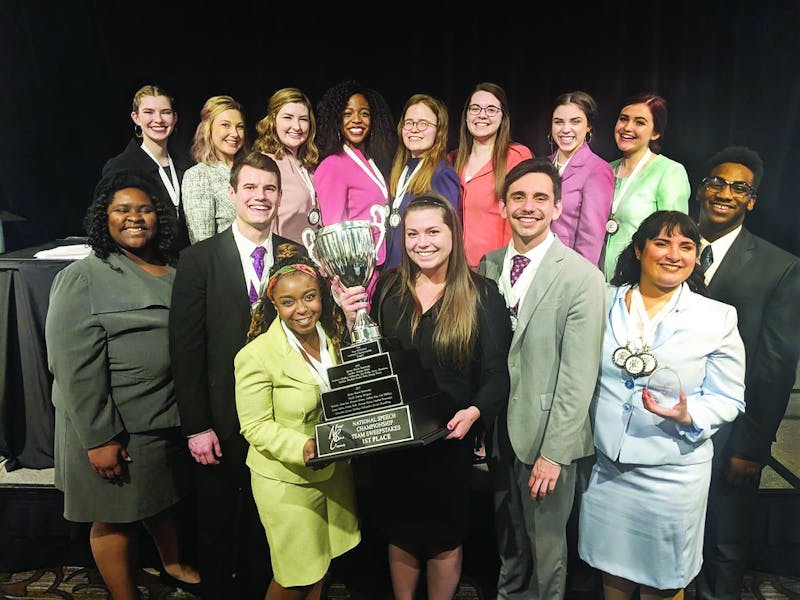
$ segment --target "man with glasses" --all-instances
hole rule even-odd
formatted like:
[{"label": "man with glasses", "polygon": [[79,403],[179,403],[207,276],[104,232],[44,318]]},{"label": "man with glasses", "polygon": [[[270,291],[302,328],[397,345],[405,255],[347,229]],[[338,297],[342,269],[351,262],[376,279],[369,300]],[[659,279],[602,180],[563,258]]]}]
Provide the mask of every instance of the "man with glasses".
[{"label": "man with glasses", "polygon": [[763,164],[758,154],[748,147],[726,147],[709,160],[707,174],[697,191],[696,198],[700,208],[699,227],[702,235],[701,258],[711,297],[737,307],[738,327],[746,348],[746,410],[734,422],[726,424],[713,436],[714,458],[705,532],[703,567],[696,580],[696,596],[704,600],[741,598],[743,576],[747,567],[761,471],[771,454],[771,446],[786,409],[795,379],[800,347],[800,328],[797,323],[797,303],[800,296],[800,260],[750,232],[743,225],[746,213],[754,209],[757,189],[763,174]]}]

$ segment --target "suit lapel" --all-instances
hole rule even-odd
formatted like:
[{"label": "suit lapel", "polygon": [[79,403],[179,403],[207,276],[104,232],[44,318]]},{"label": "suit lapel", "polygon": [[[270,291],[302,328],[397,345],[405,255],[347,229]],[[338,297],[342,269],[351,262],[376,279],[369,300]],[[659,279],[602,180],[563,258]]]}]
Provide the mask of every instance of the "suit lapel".
[{"label": "suit lapel", "polygon": [[245,278],[238,249],[230,227],[219,235],[219,242],[215,250],[215,254],[220,265],[219,274],[220,278],[219,287],[227,292],[232,301],[232,309],[242,314],[250,315],[250,302],[245,283]]},{"label": "suit lapel", "polygon": [[723,258],[708,287],[714,298],[724,296],[723,291],[732,285],[740,285],[740,279],[741,273],[747,272],[747,264],[752,258],[755,244],[752,235],[743,227]]},{"label": "suit lapel", "polygon": [[535,276],[522,300],[516,328],[511,342],[511,351],[513,351],[522,338],[525,330],[538,306],[561,271],[566,247],[556,237],[546,253],[537,269]]}]

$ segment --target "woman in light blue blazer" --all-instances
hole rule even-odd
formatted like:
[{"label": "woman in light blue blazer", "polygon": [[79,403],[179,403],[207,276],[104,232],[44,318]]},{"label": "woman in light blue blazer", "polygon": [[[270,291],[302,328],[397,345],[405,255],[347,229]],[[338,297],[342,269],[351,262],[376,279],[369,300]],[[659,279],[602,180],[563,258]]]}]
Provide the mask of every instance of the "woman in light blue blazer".
[{"label": "woman in light blue blazer", "polygon": [[[597,460],[581,504],[579,531],[579,556],[602,573],[606,598],[628,599],[639,585],[642,598],[679,597],[701,567],[704,524],[713,450],[710,436],[744,410],[744,347],[737,328],[736,309],[706,297],[702,271],[696,261],[701,237],[690,217],[679,211],[658,211],[645,218],[620,258],[606,297],[606,322],[599,380],[592,407],[592,414]],[[654,381],[668,367],[677,375],[671,393],[659,396]]]}]

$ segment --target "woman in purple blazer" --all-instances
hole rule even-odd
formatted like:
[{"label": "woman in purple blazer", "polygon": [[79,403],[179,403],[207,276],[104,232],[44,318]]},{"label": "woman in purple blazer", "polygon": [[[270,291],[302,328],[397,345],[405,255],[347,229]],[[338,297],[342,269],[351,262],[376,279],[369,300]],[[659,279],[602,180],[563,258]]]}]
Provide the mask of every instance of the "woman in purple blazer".
[{"label": "woman in purple blazer", "polygon": [[561,196],[562,212],[559,218],[551,223],[551,228],[564,244],[573,249],[594,264],[598,264],[606,232],[605,227],[609,215],[614,193],[614,176],[609,164],[590,149],[589,144],[594,122],[599,110],[595,101],[587,92],[576,91],[560,95],[555,101],[552,117],[551,132],[548,136],[548,142],[557,144],[557,150],[549,156],[563,178]]}]

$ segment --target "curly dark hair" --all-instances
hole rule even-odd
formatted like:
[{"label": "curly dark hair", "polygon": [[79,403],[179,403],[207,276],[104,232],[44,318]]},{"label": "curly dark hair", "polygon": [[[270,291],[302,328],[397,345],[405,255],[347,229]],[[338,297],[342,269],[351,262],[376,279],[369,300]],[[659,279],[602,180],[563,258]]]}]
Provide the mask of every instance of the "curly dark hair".
[{"label": "curly dark hair", "polygon": [[[666,229],[667,235],[671,235],[676,230],[694,242],[698,253],[701,245],[701,236],[697,225],[689,216],[682,212],[669,210],[660,210],[654,212],[644,219],[634,234],[631,242],[623,251],[618,258],[613,278],[610,283],[616,286],[628,284],[632,285],[638,283],[641,275],[641,262],[636,256],[636,251],[643,252],[646,241],[657,238],[662,230]],[[686,282],[691,290],[704,296],[708,296],[703,269],[697,261],[693,270]]]},{"label": "curly dark hair", "polygon": [[[330,282],[321,273],[317,279],[319,283],[322,302],[322,310],[320,321],[326,333],[333,343],[336,350],[339,348],[346,326],[345,316],[341,308],[334,302],[330,288]],[[265,286],[261,296],[254,306],[246,341],[250,342],[261,334],[267,331],[275,317],[272,317],[273,311],[268,311],[271,301],[266,294],[267,285]],[[275,261],[269,272],[271,276],[283,267],[298,264],[302,264],[312,267],[319,273],[318,265],[307,255],[302,253],[296,244],[285,243],[278,246]]]},{"label": "curly dark hair", "polygon": [[117,191],[127,188],[137,188],[149,196],[156,210],[158,227],[155,238],[157,255],[165,264],[174,265],[177,261],[177,255],[173,247],[173,239],[175,235],[175,214],[170,210],[150,177],[139,171],[121,170],[112,172],[102,177],[94,189],[92,202],[88,208],[84,220],[84,227],[88,237],[88,242],[97,257],[104,260],[112,253],[121,253],[122,251],[109,233],[107,209]]},{"label": "curly dark hair", "polygon": [[335,84],[322,95],[316,106],[317,128],[316,142],[320,152],[320,161],[326,157],[341,152],[343,142],[342,129],[342,116],[350,97],[356,94],[362,94],[369,104],[371,117],[370,131],[365,143],[365,153],[367,157],[373,159],[380,170],[387,176],[390,172],[392,159],[397,145],[395,126],[390,107],[384,97],[376,90],[366,87],[356,80],[344,80]]}]

